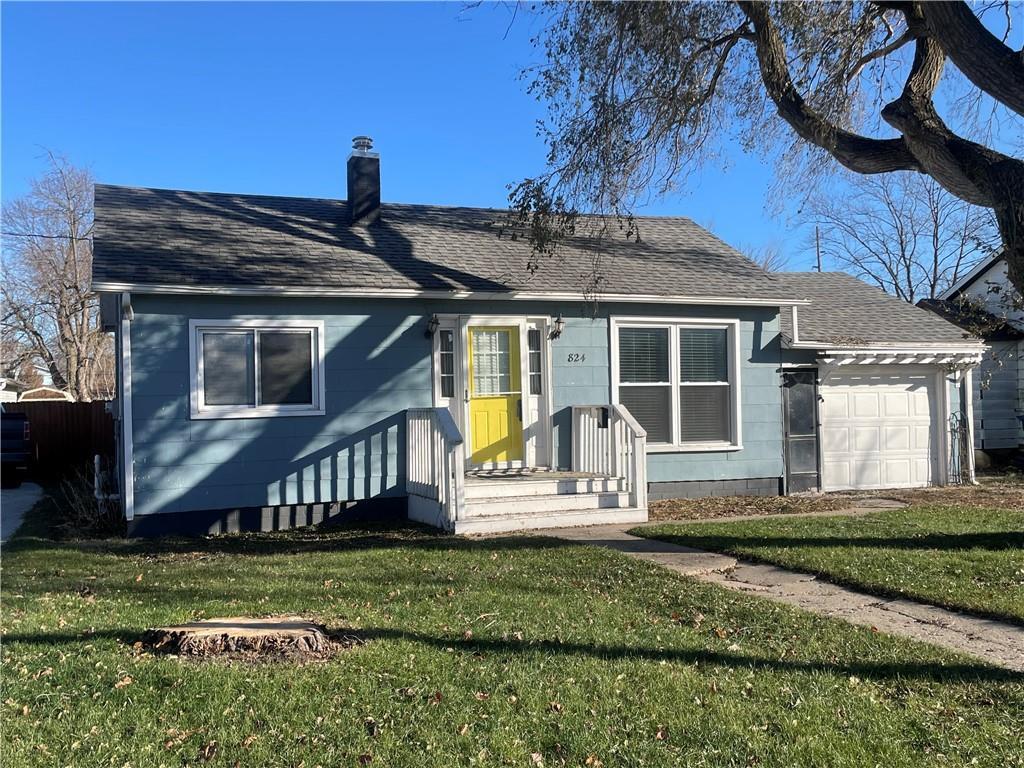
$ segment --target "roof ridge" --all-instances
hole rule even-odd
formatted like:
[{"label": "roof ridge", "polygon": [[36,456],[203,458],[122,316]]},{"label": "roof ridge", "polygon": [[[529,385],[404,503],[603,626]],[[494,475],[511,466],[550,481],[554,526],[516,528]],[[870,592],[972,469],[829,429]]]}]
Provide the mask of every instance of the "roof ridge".
[{"label": "roof ridge", "polygon": [[[347,198],[330,198],[311,196],[270,194],[254,192],[231,192],[211,190],[202,190],[165,187],[130,185],[95,182],[94,187],[99,188],[140,192],[164,192],[231,197],[244,197],[268,199],[278,199],[347,204]],[[476,211],[494,213],[505,213],[514,212],[512,208],[458,204],[427,203],[396,201],[382,201],[381,205],[389,207],[421,208]],[[660,215],[636,214],[631,217],[636,220],[653,221],[685,221],[694,224],[728,247],[733,248],[706,228],[696,223],[691,217],[683,215]],[[584,214],[579,215],[588,218],[600,218],[601,214]]]}]

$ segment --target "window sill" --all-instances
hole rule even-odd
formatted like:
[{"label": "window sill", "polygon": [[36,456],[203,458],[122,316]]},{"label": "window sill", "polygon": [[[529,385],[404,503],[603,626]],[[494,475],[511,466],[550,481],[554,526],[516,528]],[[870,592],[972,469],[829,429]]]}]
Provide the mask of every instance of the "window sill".
[{"label": "window sill", "polygon": [[742,444],[728,443],[721,443],[664,444],[647,444],[647,453],[687,453],[710,452],[730,452],[742,450],[743,448]]},{"label": "window sill", "polygon": [[216,410],[206,410],[198,412],[191,412],[190,420],[244,419],[291,417],[322,416],[326,413],[324,409],[309,408],[299,409],[274,408],[260,407],[262,408],[247,408]]}]

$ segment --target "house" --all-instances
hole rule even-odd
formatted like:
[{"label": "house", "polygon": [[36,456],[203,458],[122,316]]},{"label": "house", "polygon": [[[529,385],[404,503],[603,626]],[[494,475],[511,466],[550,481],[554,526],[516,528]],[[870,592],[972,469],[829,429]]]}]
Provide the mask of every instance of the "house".
[{"label": "house", "polygon": [[15,402],[19,399],[19,395],[29,388],[26,384],[8,376],[0,376],[0,402]]},{"label": "house", "polygon": [[[985,346],[950,323],[847,278],[830,275],[771,276],[687,218],[640,218],[640,237],[573,238],[536,272],[528,269],[532,248],[498,210],[381,203],[380,158],[361,137],[349,159],[347,200],[274,197],[96,186],[93,285],[117,344],[120,494],[132,535],[281,528],[346,515],[400,514],[460,533],[646,520],[648,498],[943,484],[959,476],[947,422],[961,407],[957,393]],[[597,298],[581,289],[599,277]]]},{"label": "house", "polygon": [[977,335],[984,338],[989,348],[973,378],[974,447],[991,457],[1002,455],[1008,458],[1018,455],[1024,444],[1024,323],[1024,305],[1008,278],[1005,259],[999,251],[983,260],[936,300],[923,300],[920,304]]}]

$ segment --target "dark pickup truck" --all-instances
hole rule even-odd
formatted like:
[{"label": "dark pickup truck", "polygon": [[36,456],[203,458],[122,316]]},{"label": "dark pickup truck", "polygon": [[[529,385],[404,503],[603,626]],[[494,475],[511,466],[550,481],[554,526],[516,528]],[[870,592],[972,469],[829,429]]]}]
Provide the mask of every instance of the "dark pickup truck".
[{"label": "dark pickup truck", "polygon": [[0,484],[8,488],[19,487],[27,472],[31,453],[30,438],[30,426],[27,416],[23,413],[9,413],[3,410],[0,414],[0,471]]}]

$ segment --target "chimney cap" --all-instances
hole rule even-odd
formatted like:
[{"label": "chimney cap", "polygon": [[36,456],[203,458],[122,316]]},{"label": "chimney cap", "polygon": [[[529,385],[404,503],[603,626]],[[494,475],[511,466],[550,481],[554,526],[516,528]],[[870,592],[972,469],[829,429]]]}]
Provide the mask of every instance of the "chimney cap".
[{"label": "chimney cap", "polygon": [[352,139],[353,145],[353,150],[360,151],[370,151],[373,147],[373,140],[370,136],[361,135],[355,137]]}]

